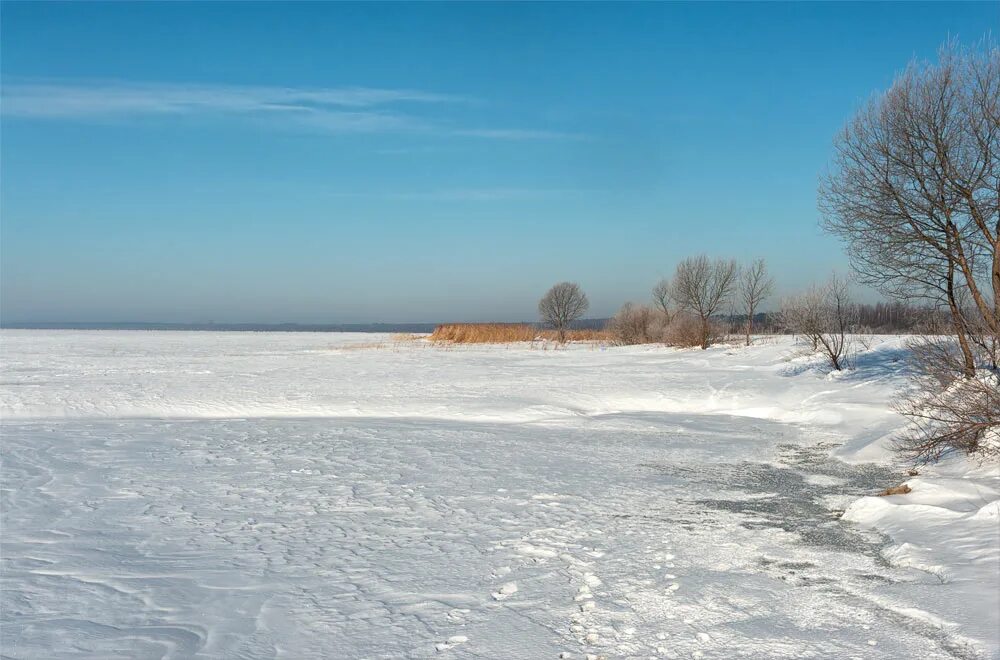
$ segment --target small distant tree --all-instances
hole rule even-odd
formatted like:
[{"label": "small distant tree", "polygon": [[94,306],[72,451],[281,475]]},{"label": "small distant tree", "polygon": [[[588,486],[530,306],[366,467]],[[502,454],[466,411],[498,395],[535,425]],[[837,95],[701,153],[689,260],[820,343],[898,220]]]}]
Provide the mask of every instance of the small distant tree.
[{"label": "small distant tree", "polygon": [[782,301],[781,308],[778,315],[780,325],[787,331],[797,335],[801,335],[811,342],[811,347],[813,351],[819,350],[819,337],[822,333],[824,328],[824,305],[823,294],[820,288],[813,286],[804,293],[789,297]]},{"label": "small distant tree", "polygon": [[582,317],[589,307],[589,302],[586,296],[577,283],[567,282],[562,282],[553,286],[541,299],[538,306],[539,314],[543,322],[557,330],[560,343],[565,342],[566,332],[572,322]]},{"label": "small distant tree", "polygon": [[849,357],[850,335],[855,316],[855,308],[850,299],[849,286],[846,279],[833,276],[825,288],[825,326],[824,331],[819,338],[821,344],[834,369],[839,370],[844,368]]},{"label": "small distant tree", "polygon": [[743,306],[743,310],[747,317],[745,331],[746,345],[750,346],[753,327],[754,316],[760,304],[770,296],[773,290],[773,279],[769,276],[764,259],[757,259],[748,267],[741,272],[739,298]]},{"label": "small distant tree", "polygon": [[701,333],[701,348],[705,349],[711,344],[711,319],[714,314],[731,300],[737,278],[737,266],[734,260],[718,260],[712,261],[705,255],[687,258],[678,264],[671,288],[671,296],[680,308],[696,315],[700,319]]},{"label": "small distant tree", "polygon": [[781,313],[782,324],[792,332],[803,335],[811,342],[813,350],[820,350],[827,358],[834,370],[841,370],[848,365],[851,349],[851,335],[856,317],[856,307],[850,299],[848,280],[833,276],[825,286],[819,288],[813,287],[804,294],[788,299],[783,303]]}]

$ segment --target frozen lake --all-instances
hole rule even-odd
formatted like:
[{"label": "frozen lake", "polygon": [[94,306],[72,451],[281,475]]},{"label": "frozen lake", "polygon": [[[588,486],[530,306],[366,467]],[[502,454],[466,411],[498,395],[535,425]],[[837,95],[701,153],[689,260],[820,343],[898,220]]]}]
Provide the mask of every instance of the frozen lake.
[{"label": "frozen lake", "polygon": [[[942,595],[938,576],[889,564],[881,554],[887,539],[838,519],[853,499],[902,480],[898,467],[844,463],[829,456],[852,428],[877,433],[897,423],[884,407],[892,371],[879,363],[851,378],[832,381],[804,371],[788,340],[747,350],[674,351],[658,348],[435,347],[370,335],[219,333],[4,331],[0,410],[3,414],[2,652],[6,658],[217,658],[459,658],[710,657],[979,658],[974,640],[994,634],[941,623],[962,617],[965,604]],[[935,603],[940,620],[926,616],[927,603]]]}]

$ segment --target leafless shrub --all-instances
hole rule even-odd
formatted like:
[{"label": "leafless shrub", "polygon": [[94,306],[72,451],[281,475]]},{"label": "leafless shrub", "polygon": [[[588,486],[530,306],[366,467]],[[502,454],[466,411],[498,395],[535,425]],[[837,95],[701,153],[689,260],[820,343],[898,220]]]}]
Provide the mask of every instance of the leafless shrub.
[{"label": "leafless shrub", "polygon": [[678,264],[671,287],[671,296],[681,309],[697,316],[700,322],[701,332],[700,346],[704,349],[711,344],[713,337],[711,318],[730,302],[737,279],[737,268],[735,260],[718,260],[712,261],[705,255],[687,258]]},{"label": "leafless shrub", "polygon": [[607,328],[617,345],[631,345],[653,343],[662,339],[662,334],[656,334],[663,327],[657,322],[662,313],[642,305],[637,305],[630,302],[624,304],[621,308],[609,322]]},{"label": "leafless shrub", "polygon": [[804,293],[783,299],[778,316],[778,322],[785,331],[802,336],[809,340],[813,351],[819,350],[819,337],[824,329],[824,298],[822,290],[814,286]]},{"label": "leafless shrub", "polygon": [[940,323],[935,319],[927,326],[928,333],[912,337],[907,343],[913,385],[895,404],[895,409],[912,422],[896,441],[897,449],[919,461],[925,462],[934,461],[950,451],[959,451],[1000,458],[1000,371],[996,367],[1000,351],[1000,339],[983,325],[971,325],[972,331],[968,336],[975,367],[972,377],[967,374],[965,351],[955,336],[940,333]]},{"label": "leafless shrub", "polygon": [[953,336],[927,335],[916,335],[905,342],[909,353],[908,363],[919,385],[925,388],[942,390],[948,388],[953,383],[964,376],[964,358],[956,340]]},{"label": "leafless shrub", "polygon": [[739,297],[746,318],[745,329],[745,345],[750,346],[753,329],[754,316],[760,304],[770,296],[773,290],[773,279],[769,276],[764,259],[757,259],[740,273],[739,290]]},{"label": "leafless shrub", "polygon": [[[985,455],[1000,456],[1000,376],[994,370],[980,369],[972,379],[964,375],[964,365],[951,363],[947,370],[954,374],[958,365],[960,377],[953,379],[949,385],[942,387],[940,381],[948,375],[937,365],[928,365],[924,376],[917,380],[917,389],[896,403],[896,409],[910,420],[911,426],[897,441],[896,448],[922,462],[934,461],[950,451],[960,451]],[[960,352],[957,346],[950,351],[942,350],[937,354],[953,355]]]},{"label": "leafless shrub", "polygon": [[563,282],[553,286],[539,302],[538,308],[541,319],[557,331],[560,343],[565,342],[566,338],[566,332],[572,322],[579,319],[589,307],[589,302],[585,294],[576,283]]},{"label": "leafless shrub", "polygon": [[[684,312],[675,313],[666,325],[663,335],[663,342],[670,346],[681,347],[702,347],[705,337],[703,325],[701,319],[695,315]],[[709,343],[716,340],[723,334],[718,327],[710,323],[708,330]]]}]

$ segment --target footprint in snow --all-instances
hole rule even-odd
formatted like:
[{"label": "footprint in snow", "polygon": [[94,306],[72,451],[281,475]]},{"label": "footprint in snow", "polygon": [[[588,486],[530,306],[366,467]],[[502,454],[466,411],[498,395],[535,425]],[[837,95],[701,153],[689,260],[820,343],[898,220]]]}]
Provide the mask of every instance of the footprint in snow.
[{"label": "footprint in snow", "polygon": [[452,620],[458,622],[463,622],[466,615],[470,613],[471,610],[466,608],[456,608],[449,611],[446,615]]},{"label": "footprint in snow", "polygon": [[457,645],[462,644],[468,641],[468,637],[461,635],[457,635],[448,638],[448,640],[444,642],[440,642],[435,645],[435,648],[439,653],[450,649]]},{"label": "footprint in snow", "polygon": [[503,585],[498,591],[491,594],[492,598],[497,601],[502,601],[518,591],[517,583],[513,582],[510,582]]}]

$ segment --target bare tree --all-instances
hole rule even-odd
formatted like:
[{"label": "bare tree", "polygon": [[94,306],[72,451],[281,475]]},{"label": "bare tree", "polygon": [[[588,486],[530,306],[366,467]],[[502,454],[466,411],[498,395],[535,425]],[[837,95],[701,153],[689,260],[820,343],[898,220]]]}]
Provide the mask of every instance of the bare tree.
[{"label": "bare tree", "polygon": [[671,295],[680,308],[697,315],[701,324],[701,348],[707,348],[711,340],[711,318],[721,308],[730,301],[737,279],[737,266],[734,260],[718,260],[712,261],[705,255],[687,258],[678,264],[671,288]]},{"label": "bare tree", "polygon": [[669,323],[671,316],[671,310],[670,306],[671,300],[671,286],[669,280],[665,278],[659,281],[653,289],[652,294],[655,306],[663,313],[664,321]]},{"label": "bare tree", "polygon": [[756,260],[748,267],[743,270],[740,275],[740,284],[739,297],[746,315],[745,336],[747,347],[751,342],[754,316],[760,304],[770,296],[773,290],[773,280],[768,274],[765,261],[761,258]]},{"label": "bare tree", "polygon": [[975,359],[969,336],[971,323],[960,300],[967,294],[976,317],[993,336],[1000,335],[1000,103],[1000,50],[991,46],[978,51],[963,51],[952,41],[941,50],[938,64],[912,63],[885,94],[875,97],[836,138],[833,170],[820,186],[820,205],[825,228],[845,239],[854,269],[861,281],[902,299],[920,296],[948,305],[967,377],[975,375]]},{"label": "bare tree", "polygon": [[565,343],[566,331],[572,322],[580,318],[589,309],[589,302],[586,296],[577,283],[563,282],[555,285],[547,292],[539,302],[538,309],[541,319],[558,331],[559,341]]},{"label": "bare tree", "polygon": [[971,51],[951,41],[941,49],[937,64],[913,62],[884,94],[875,97],[837,137],[833,171],[820,186],[820,205],[826,228],[846,240],[854,269],[861,280],[899,298],[922,296],[948,308],[952,337],[931,333],[910,343],[915,385],[897,406],[913,423],[898,445],[921,460],[934,460],[948,450],[981,451],[985,437],[1000,438],[1000,151],[1000,49],[987,41]]},{"label": "bare tree", "polygon": [[786,298],[782,302],[778,317],[779,323],[786,331],[803,336],[811,342],[811,347],[813,351],[819,350],[819,337],[822,333],[824,328],[824,298],[822,290],[814,286],[804,293]]},{"label": "bare tree", "polygon": [[848,280],[833,275],[824,290],[824,330],[819,337],[819,342],[834,369],[841,370],[846,366],[849,358],[850,336],[855,317],[855,308],[850,299]]},{"label": "bare tree", "polygon": [[827,284],[820,288],[812,287],[804,294],[788,299],[783,303],[780,315],[784,326],[790,331],[805,336],[811,343],[813,350],[821,350],[835,370],[841,370],[848,366],[851,344],[851,335],[856,317],[856,307],[850,300],[848,280],[833,276]]}]

